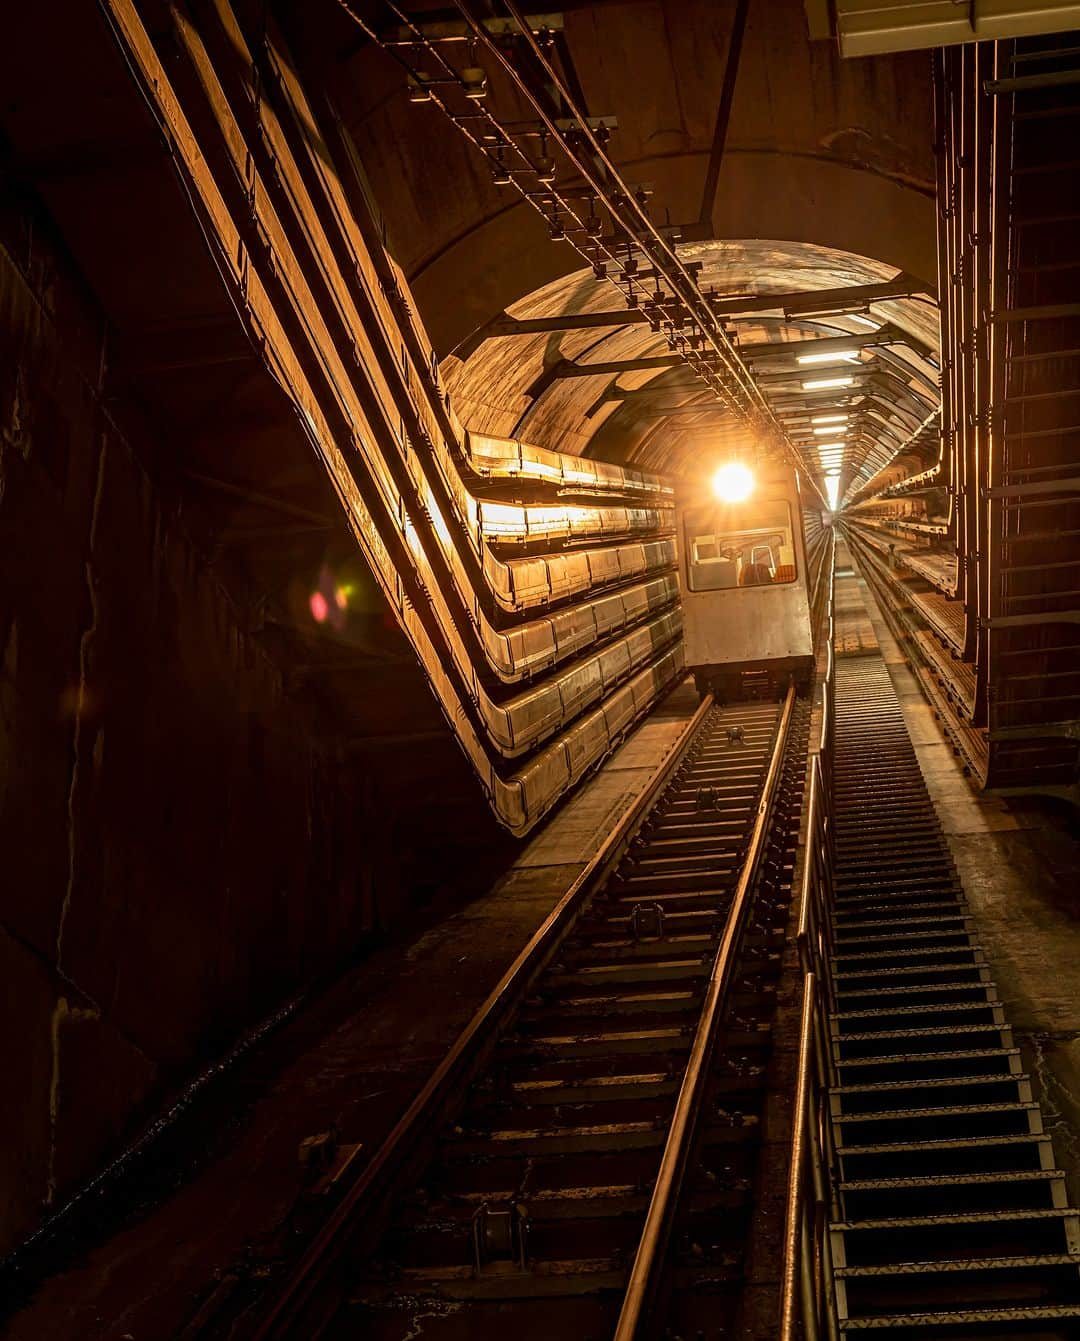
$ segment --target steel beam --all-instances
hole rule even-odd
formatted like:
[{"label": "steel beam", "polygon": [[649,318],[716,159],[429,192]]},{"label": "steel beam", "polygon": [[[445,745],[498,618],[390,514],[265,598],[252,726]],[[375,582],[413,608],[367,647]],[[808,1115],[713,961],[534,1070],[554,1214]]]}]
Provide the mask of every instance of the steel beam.
[{"label": "steel beam", "polygon": [[[891,280],[875,284],[816,290],[728,297],[707,295],[713,311],[718,316],[734,316],[781,310],[787,316],[808,316],[813,313],[830,316],[861,312],[872,302],[927,294],[926,285],[903,273]],[[532,318],[515,318],[503,313],[473,334],[454,352],[466,360],[484,340],[497,337],[616,327],[647,323],[648,317],[641,308],[609,311],[568,313]],[[859,333],[853,333],[851,339],[860,339]]]},{"label": "steel beam", "polygon": [[625,372],[638,371],[684,366],[685,362],[681,355],[667,354],[592,363],[577,363],[567,360],[554,364],[547,375],[553,380],[568,378],[576,378],[607,374],[618,375]]},{"label": "steel beam", "polygon": [[750,0],[737,0],[729,40],[725,70],[698,219],[699,227],[711,230],[713,210],[726,141],[738,72]]},{"label": "steel beam", "polygon": [[876,331],[857,332],[830,337],[807,337],[797,340],[765,341],[740,345],[740,351],[745,361],[752,363],[764,360],[794,357],[804,354],[824,354],[851,349],[874,348],[895,344],[906,344],[918,353],[930,348],[893,325],[887,325]]}]

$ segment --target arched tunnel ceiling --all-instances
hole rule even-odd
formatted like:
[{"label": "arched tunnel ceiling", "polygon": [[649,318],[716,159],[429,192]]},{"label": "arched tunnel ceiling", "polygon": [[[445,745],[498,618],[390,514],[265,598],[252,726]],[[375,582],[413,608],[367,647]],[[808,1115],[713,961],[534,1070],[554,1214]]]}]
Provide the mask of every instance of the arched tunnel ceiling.
[{"label": "arched tunnel ceiling", "polygon": [[[744,431],[686,365],[619,369],[611,364],[670,356],[664,335],[627,312],[627,324],[518,334],[501,334],[505,321],[482,328],[443,363],[447,382],[459,413],[470,429],[681,475],[697,474],[726,452],[752,447]],[[810,318],[784,314],[783,305],[732,318],[732,330],[812,474],[821,484],[827,471],[840,470],[840,497],[861,486],[900,453],[915,450],[912,440],[938,403],[938,316],[936,303],[928,294],[871,302],[856,314]],[[725,296],[756,297],[879,284],[899,276],[894,266],[833,249],[791,242],[727,240],[687,244],[679,249],[684,260],[701,263],[700,284]],[[549,283],[511,306],[507,316],[519,320],[626,311],[611,283],[581,269]],[[864,345],[857,362],[801,366],[795,360],[794,342],[846,337],[839,344],[850,351]],[[837,376],[854,376],[853,386],[806,392],[802,383]],[[836,436],[814,432],[813,417],[846,414]],[[596,375],[580,375],[590,363],[605,365]],[[936,431],[917,440],[936,443]]]},{"label": "arched tunnel ceiling", "polygon": [[[714,238],[782,238],[879,258],[933,286],[936,268],[930,60],[923,52],[842,62],[831,42],[810,42],[803,0],[754,0],[750,3],[715,198],[705,207],[703,192],[732,34],[736,0],[571,0],[553,9],[561,27],[565,57],[589,114],[617,122],[607,150],[630,186],[648,186],[653,219],[681,225],[698,221],[704,206]],[[579,265],[570,248],[551,245],[545,225],[515,191],[494,185],[488,163],[432,103],[410,103],[404,69],[347,16],[350,5],[381,35],[392,36],[397,21],[387,0],[303,0],[290,27],[293,41],[315,65],[351,139],[385,219],[389,245],[404,270],[437,352],[444,356],[487,319]],[[487,107],[510,124],[523,124],[532,113],[489,58]],[[420,0],[404,8],[416,20],[454,20],[457,11],[443,0]],[[428,66],[432,58],[409,47],[395,51],[400,59]],[[453,63],[464,64],[463,44],[446,48]]]},{"label": "arched tunnel ceiling", "polygon": [[[874,284],[903,273],[924,297],[877,303],[853,317],[786,319],[782,308],[731,319],[731,330],[798,446],[817,442],[798,364],[763,345],[873,333],[871,319],[888,327],[856,370],[858,396],[833,409],[851,414],[843,453],[805,453],[811,474],[838,469],[840,496],[853,494],[898,455],[917,469],[933,435],[918,433],[937,404],[937,319],[932,300],[936,263],[930,62],[923,53],[843,62],[830,43],[810,42],[802,0],[750,4],[742,43],[735,40],[736,0],[572,0],[534,22],[553,25],[555,59],[583,111],[613,127],[607,152],[626,184],[647,190],[650,217],[684,238],[682,258],[701,265],[699,282],[722,298]],[[535,132],[535,109],[492,54],[451,36],[462,15],[439,0],[420,0],[403,10],[383,0],[317,0],[289,25],[306,63],[314,61],[384,219],[385,236],[411,287],[463,421],[471,428],[677,473],[709,454],[743,443],[743,434],[687,368],[657,364],[583,377],[571,364],[665,358],[665,337],[642,324],[508,336],[505,319],[617,310],[621,297],[582,266],[578,251],[549,237],[548,226],[516,189],[500,184],[472,130],[468,101],[457,127],[460,99],[414,101],[408,90],[446,59],[454,70],[480,60],[488,81],[483,115],[526,136]],[[709,158],[733,53],[738,59],[721,159]],[[556,159],[557,189],[571,193],[584,189],[572,161]],[[423,44],[435,32],[441,55]]]}]

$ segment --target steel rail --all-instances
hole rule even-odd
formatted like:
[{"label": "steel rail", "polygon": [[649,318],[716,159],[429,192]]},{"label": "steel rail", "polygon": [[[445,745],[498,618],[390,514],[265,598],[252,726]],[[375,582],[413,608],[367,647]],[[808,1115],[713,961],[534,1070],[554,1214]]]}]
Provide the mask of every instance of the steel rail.
[{"label": "steel rail", "polygon": [[481,1064],[528,987],[556,951],[586,899],[614,867],[677,770],[715,702],[711,694],[705,697],[679,736],[664,765],[607,836],[591,860],[527,942],[457,1038],[450,1049],[291,1270],[281,1290],[253,1333],[252,1341],[286,1341],[301,1334],[310,1341],[319,1335],[338,1301],[335,1295],[322,1315],[307,1315],[320,1305],[316,1297],[361,1228],[375,1237],[375,1212],[422,1150],[424,1138],[436,1130],[444,1113]]},{"label": "steel rail", "polygon": [[748,848],[707,984],[702,1011],[677,1097],[654,1188],[632,1267],[613,1341],[638,1341],[647,1323],[647,1314],[664,1262],[664,1251],[675,1211],[715,1044],[736,964],[737,954],[751,900],[750,896],[763,848],[782,766],[795,700],[794,684],[787,693]]}]

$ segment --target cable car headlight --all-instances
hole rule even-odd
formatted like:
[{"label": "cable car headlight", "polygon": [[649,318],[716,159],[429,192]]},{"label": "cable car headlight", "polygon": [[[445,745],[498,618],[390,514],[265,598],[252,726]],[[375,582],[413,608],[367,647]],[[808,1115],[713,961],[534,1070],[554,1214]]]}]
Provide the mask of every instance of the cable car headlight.
[{"label": "cable car headlight", "polygon": [[721,501],[731,503],[742,502],[752,493],[754,486],[754,475],[747,466],[739,462],[729,462],[717,470],[712,478],[712,487],[715,494]]}]

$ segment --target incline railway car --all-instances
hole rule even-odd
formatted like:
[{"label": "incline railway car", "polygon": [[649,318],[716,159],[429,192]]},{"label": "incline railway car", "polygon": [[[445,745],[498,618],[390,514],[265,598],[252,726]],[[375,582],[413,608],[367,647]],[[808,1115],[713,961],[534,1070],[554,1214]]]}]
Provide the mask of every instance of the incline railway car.
[{"label": "incline railway car", "polygon": [[711,480],[687,486],[677,494],[677,529],[684,626],[685,659],[702,695],[711,690],[723,701],[771,695],[780,691],[793,676],[800,691],[808,685],[813,663],[806,551],[797,474],[790,466],[773,462],[751,468],[736,461],[720,468]]}]

